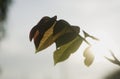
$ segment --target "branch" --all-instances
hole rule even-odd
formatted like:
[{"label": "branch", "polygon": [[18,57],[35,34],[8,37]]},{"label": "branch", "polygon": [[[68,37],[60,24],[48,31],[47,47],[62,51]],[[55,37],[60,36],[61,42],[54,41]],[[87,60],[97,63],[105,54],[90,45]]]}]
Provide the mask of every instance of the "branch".
[{"label": "branch", "polygon": [[110,52],[112,56],[114,59],[113,59],[106,57],[105,58],[112,63],[120,66],[120,62],[116,57],[112,51],[110,49]]}]

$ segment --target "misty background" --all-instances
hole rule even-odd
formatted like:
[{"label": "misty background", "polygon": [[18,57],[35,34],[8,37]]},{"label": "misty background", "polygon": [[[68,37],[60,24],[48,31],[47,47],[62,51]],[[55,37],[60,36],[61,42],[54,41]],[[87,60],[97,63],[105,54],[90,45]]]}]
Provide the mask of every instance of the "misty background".
[{"label": "misty background", "polygon": [[[33,42],[29,42],[29,33],[32,27],[37,24],[40,19],[44,16],[48,16],[53,17],[51,16],[57,15],[58,19],[63,19],[69,22],[70,24],[79,26],[82,30],[83,29],[90,34],[95,36],[101,39],[105,40],[105,43],[108,44],[109,48],[113,50],[117,58],[120,59],[120,48],[119,50],[120,44],[120,35],[119,37],[120,31],[120,0],[0,0],[0,5],[1,5],[3,6],[0,11],[0,79],[115,79],[116,73],[118,74],[116,78],[117,79],[120,74],[120,67],[111,63],[107,60],[104,57],[94,61],[92,65],[90,67],[86,67],[84,64],[84,60],[83,53],[85,45],[84,42],[77,52],[71,55],[70,58],[65,61],[54,66],[53,57],[53,53],[55,49],[55,44],[37,54],[35,54],[35,50]],[[7,2],[6,2],[2,5],[1,3],[3,1],[9,1]]]}]

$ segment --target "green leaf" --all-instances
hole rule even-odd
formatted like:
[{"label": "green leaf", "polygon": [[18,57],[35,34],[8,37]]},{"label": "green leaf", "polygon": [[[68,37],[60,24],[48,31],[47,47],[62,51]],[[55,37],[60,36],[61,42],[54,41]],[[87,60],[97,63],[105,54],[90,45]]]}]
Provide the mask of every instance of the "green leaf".
[{"label": "green leaf", "polygon": [[54,27],[54,30],[53,35],[55,36],[59,34],[59,37],[55,40],[56,46],[57,48],[71,41],[79,34],[80,28],[77,26],[72,26],[67,22],[64,20],[59,20]]},{"label": "green leaf", "polygon": [[65,44],[70,42],[74,39],[75,39],[78,34],[77,34],[74,32],[68,32],[70,33],[65,33],[65,34],[60,36],[55,42],[56,42],[56,46],[57,48]]},{"label": "green leaf", "polygon": [[90,66],[93,62],[94,60],[94,56],[91,51],[90,49],[91,47],[90,46],[86,48],[83,54],[83,55],[85,58],[84,63],[86,66]]},{"label": "green leaf", "polygon": [[76,51],[77,51],[77,50],[80,46],[82,44],[83,40],[81,37],[81,36],[78,35],[75,39],[68,43],[62,46],[57,49],[56,50],[54,53],[54,64],[56,64],[65,60],[68,58],[69,58],[70,55]]}]

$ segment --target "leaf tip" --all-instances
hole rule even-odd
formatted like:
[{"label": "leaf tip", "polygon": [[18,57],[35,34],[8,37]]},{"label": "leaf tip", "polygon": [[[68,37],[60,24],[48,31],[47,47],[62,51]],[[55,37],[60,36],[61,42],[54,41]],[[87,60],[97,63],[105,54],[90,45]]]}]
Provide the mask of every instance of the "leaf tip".
[{"label": "leaf tip", "polygon": [[56,66],[56,64],[58,63],[54,62],[54,66]]},{"label": "leaf tip", "polygon": [[36,54],[40,51],[37,50],[35,50],[35,54]]},{"label": "leaf tip", "polygon": [[101,40],[97,38],[93,36],[92,36],[83,30],[83,33],[85,38],[89,37],[97,41],[99,41]]},{"label": "leaf tip", "polygon": [[85,59],[84,64],[88,67],[90,67],[92,65],[93,61],[89,61],[88,59]]},{"label": "leaf tip", "polygon": [[54,56],[54,67],[59,61],[56,60]]}]

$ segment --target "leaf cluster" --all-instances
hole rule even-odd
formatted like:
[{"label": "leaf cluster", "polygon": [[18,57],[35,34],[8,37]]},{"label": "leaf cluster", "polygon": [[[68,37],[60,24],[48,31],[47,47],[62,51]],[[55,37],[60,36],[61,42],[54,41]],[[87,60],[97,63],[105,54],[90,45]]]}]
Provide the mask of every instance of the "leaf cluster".
[{"label": "leaf cluster", "polygon": [[[51,18],[47,16],[46,16],[42,18],[39,23],[32,28],[30,32],[29,39],[30,37],[30,41],[34,40],[35,47],[36,51],[36,53],[45,49],[54,43],[56,44],[56,51],[55,49],[53,57],[54,59],[54,64],[56,64],[65,60],[69,58],[70,55],[76,52],[81,45],[84,40],[88,45],[89,43],[85,38],[89,37],[93,39],[98,40],[98,39],[90,35],[84,31],[83,30],[84,36],[83,38],[79,33],[80,32],[80,28],[77,26],[70,25],[67,21],[63,20],[64,19],[57,20],[57,16],[51,17]],[[94,56],[90,53],[89,48],[90,47],[87,47],[84,52],[85,61],[85,65],[90,66],[92,63],[94,59]]]}]

